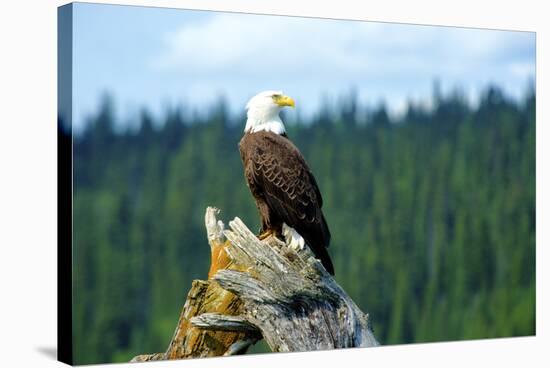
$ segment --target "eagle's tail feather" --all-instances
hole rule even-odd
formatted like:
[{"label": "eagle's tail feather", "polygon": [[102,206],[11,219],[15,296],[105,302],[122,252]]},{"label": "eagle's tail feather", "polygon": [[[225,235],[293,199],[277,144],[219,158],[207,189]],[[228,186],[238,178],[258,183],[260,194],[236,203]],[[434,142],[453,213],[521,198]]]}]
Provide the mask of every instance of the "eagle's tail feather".
[{"label": "eagle's tail feather", "polygon": [[331,235],[327,224],[325,219],[323,215],[321,215],[321,219],[320,226],[317,226],[313,229],[308,229],[308,231],[304,231],[302,235],[306,241],[306,242],[315,255],[321,262],[327,271],[332,275],[334,275],[334,267],[331,259],[327,249],[330,243]]},{"label": "eagle's tail feather", "polygon": [[333,264],[326,248],[327,247],[314,247],[316,248],[311,248],[313,249],[316,256],[321,262],[329,274],[333,275],[333,277],[335,273]]}]

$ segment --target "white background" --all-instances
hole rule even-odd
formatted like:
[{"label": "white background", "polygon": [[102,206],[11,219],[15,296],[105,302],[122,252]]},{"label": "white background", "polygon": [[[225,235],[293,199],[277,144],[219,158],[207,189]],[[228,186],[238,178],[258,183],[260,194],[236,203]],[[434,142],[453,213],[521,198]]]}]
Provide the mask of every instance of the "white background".
[{"label": "white background", "polygon": [[[47,367],[62,366],[56,359],[56,74],[56,7],[65,2],[50,0],[25,1],[3,0],[0,6],[0,302],[0,367]],[[546,226],[550,208],[548,191],[549,184],[546,160],[548,156],[548,90],[549,46],[548,13],[543,1],[519,0],[511,4],[501,1],[376,1],[369,4],[365,1],[302,2],[282,0],[258,1],[234,0],[214,1],[120,1],[115,3],[172,7],[237,11],[444,25],[470,26],[484,28],[537,31],[537,337],[412,345],[298,354],[279,354],[153,363],[147,363],[147,367],[276,367],[299,364],[324,366],[347,365],[376,367],[401,365],[429,367],[550,366],[550,344],[548,320],[548,271],[543,267],[549,263],[547,248],[550,233]]]}]

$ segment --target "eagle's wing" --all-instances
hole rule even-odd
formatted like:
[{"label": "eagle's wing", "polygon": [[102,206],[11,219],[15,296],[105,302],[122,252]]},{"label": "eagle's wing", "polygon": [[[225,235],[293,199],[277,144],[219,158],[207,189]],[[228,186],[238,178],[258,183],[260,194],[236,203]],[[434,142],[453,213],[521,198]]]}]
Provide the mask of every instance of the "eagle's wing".
[{"label": "eagle's wing", "polygon": [[[303,238],[328,271],[333,274],[333,266],[326,248],[329,244],[331,235],[322,212],[322,198],[316,182],[305,160],[299,151],[287,138],[274,134],[265,134],[260,138],[268,141],[258,145],[251,155],[245,172],[248,181],[253,183],[256,190],[261,189],[263,197],[271,209],[284,222],[295,229]],[[269,150],[263,149],[268,146]]]}]

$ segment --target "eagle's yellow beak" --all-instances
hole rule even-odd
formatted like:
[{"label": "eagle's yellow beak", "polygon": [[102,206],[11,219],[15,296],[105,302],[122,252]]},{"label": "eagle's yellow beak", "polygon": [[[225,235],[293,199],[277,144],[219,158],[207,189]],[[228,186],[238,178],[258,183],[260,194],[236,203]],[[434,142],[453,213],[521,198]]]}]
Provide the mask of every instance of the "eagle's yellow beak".
[{"label": "eagle's yellow beak", "polygon": [[284,95],[277,95],[272,97],[274,101],[277,105],[282,107],[287,106],[295,107],[295,103],[293,99],[291,97]]}]

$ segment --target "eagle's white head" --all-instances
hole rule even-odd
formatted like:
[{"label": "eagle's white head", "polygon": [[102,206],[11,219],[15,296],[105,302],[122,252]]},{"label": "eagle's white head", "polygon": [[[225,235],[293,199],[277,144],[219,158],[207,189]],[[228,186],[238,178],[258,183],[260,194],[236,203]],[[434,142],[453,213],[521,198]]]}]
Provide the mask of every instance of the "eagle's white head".
[{"label": "eagle's white head", "polygon": [[286,106],[294,107],[295,104],[293,99],[283,94],[282,91],[264,91],[256,95],[250,99],[246,106],[247,112],[247,120],[245,128],[245,133],[252,133],[260,131],[267,131],[279,134],[285,134],[285,128],[283,123],[279,116],[281,109]]}]

